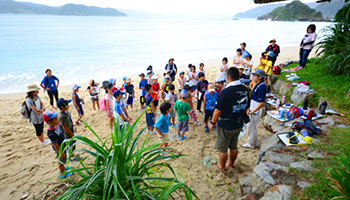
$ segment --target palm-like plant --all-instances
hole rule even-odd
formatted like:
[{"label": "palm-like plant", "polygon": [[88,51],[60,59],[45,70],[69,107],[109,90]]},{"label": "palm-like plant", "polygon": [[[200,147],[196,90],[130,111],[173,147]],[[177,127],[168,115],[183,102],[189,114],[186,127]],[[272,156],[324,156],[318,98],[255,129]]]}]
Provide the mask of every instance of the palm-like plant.
[{"label": "palm-like plant", "polygon": [[333,199],[338,199],[349,200],[350,198],[350,154],[348,154],[347,157],[340,158],[340,162],[342,166],[343,167],[339,167],[336,169],[330,169],[329,168],[328,173],[331,178],[332,183],[334,188],[342,194],[342,196],[336,197]]},{"label": "palm-like plant", "polygon": [[[147,141],[148,136],[139,146],[140,136],[145,132],[145,128],[141,131],[133,138],[133,133],[142,115],[130,126],[125,123],[122,129],[114,128],[114,132],[111,132],[111,137],[103,142],[91,127],[84,123],[97,138],[97,143],[86,137],[80,136],[76,136],[71,139],[64,142],[68,145],[75,139],[90,148],[75,150],[74,153],[83,152],[91,156],[94,160],[93,164],[87,163],[86,158],[80,161],[81,167],[74,169],[69,169],[68,172],[73,172],[78,174],[81,178],[77,183],[69,188],[59,199],[100,199],[104,200],[117,199],[163,199],[174,198],[174,195],[183,196],[187,199],[192,199],[193,195],[198,198],[192,190],[182,181],[177,180],[175,173],[169,164],[163,162],[165,158],[169,158],[174,159],[183,156],[171,153],[166,157],[159,155],[164,150],[172,150],[169,148],[158,148],[160,143],[150,144]],[[173,177],[169,178],[163,177],[158,177],[154,174],[161,167],[165,167],[170,170]],[[119,127],[119,123],[117,119],[113,127]],[[69,152],[68,159],[69,161],[73,152]],[[62,146],[60,152],[64,151]]]}]

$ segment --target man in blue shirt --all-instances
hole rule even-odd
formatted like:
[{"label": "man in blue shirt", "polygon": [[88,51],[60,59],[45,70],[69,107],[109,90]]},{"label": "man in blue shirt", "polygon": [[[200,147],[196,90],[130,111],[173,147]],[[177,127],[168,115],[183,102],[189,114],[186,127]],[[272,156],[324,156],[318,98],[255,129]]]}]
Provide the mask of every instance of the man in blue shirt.
[{"label": "man in blue shirt", "polygon": [[241,52],[242,54],[240,55],[244,58],[249,55],[251,54],[245,49],[246,47],[246,43],[244,42],[240,44],[241,48]]},{"label": "man in blue shirt", "polygon": [[145,109],[146,107],[144,105],[145,101],[145,97],[147,93],[146,94],[145,85],[149,84],[148,83],[147,79],[145,79],[145,75],[146,74],[142,73],[139,75],[141,79],[139,83],[140,95],[140,99],[141,109]]},{"label": "man in blue shirt", "polygon": [[243,148],[249,148],[253,149],[257,147],[258,147],[258,132],[257,128],[259,120],[261,117],[263,113],[263,108],[265,104],[266,92],[266,86],[264,78],[265,76],[265,71],[261,69],[257,69],[252,73],[253,75],[253,81],[257,83],[254,87],[252,91],[250,109],[248,113],[250,116],[250,121],[247,125],[247,127],[248,139],[246,144],[242,145]]},{"label": "man in blue shirt", "polygon": [[[56,100],[56,103],[59,98],[58,95],[58,89],[57,91],[59,84],[59,80],[56,76],[52,75],[52,71],[49,69],[48,69],[44,72],[47,74],[43,79],[41,82],[40,86],[44,89],[45,92],[45,89],[48,93],[50,101],[50,105],[54,108],[53,99],[54,96]],[[57,80],[57,86],[56,84],[55,80],[56,82]]]}]

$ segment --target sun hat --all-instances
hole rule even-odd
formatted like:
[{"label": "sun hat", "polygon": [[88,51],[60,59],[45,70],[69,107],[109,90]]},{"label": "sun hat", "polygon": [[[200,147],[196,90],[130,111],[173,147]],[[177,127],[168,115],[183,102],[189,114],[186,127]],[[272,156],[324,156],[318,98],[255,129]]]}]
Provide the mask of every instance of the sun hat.
[{"label": "sun hat", "polygon": [[265,71],[261,69],[257,69],[251,74],[256,75],[262,77],[266,76],[265,75]]},{"label": "sun hat", "polygon": [[215,90],[215,86],[212,84],[211,83],[208,87],[208,91],[210,92],[214,92]]},{"label": "sun hat", "polygon": [[153,75],[152,78],[152,80],[160,78],[156,75]]},{"label": "sun hat", "polygon": [[28,86],[27,87],[27,92],[37,91],[41,89],[35,84],[33,84]]},{"label": "sun hat", "polygon": [[188,95],[188,92],[187,91],[183,89],[183,91],[182,89],[180,95],[182,99],[187,99]]},{"label": "sun hat", "polygon": [[94,84],[94,80],[92,78],[89,82],[89,84],[93,84],[92,85]]},{"label": "sun hat", "polygon": [[268,55],[270,57],[274,57],[276,55],[272,52],[269,52]]},{"label": "sun hat", "polygon": [[57,107],[59,108],[67,106],[71,101],[72,100],[65,100],[62,98],[60,98],[57,102]]},{"label": "sun hat", "polygon": [[117,79],[112,78],[108,80],[109,83],[114,84],[116,80]]},{"label": "sun hat", "polygon": [[168,75],[166,75],[165,74],[164,79],[169,79],[172,78]]},{"label": "sun hat", "polygon": [[47,122],[51,119],[53,119],[57,117],[58,115],[59,114],[51,111],[49,111],[45,113],[44,112],[43,119],[46,123]]},{"label": "sun hat", "polygon": [[75,84],[72,88],[72,90],[76,90],[77,89],[82,87]]},{"label": "sun hat", "polygon": [[242,70],[246,69],[244,67],[240,65],[241,66],[236,67],[239,69],[244,69]]},{"label": "sun hat", "polygon": [[139,76],[146,76],[144,75],[146,74],[143,73],[139,74]]},{"label": "sun hat", "polygon": [[127,83],[131,82],[131,78],[128,78],[126,81]]},{"label": "sun hat", "polygon": [[178,74],[184,74],[186,72],[182,71]]},{"label": "sun hat", "polygon": [[147,70],[147,74],[153,73],[152,72],[152,70]]},{"label": "sun hat", "polygon": [[276,39],[274,38],[270,40],[269,43],[276,42]]},{"label": "sun hat", "polygon": [[115,90],[113,93],[113,95],[115,98],[119,96],[121,96],[125,94],[126,93],[119,90]]},{"label": "sun hat", "polygon": [[123,78],[123,81],[128,79],[127,78],[125,75]]},{"label": "sun hat", "polygon": [[247,43],[243,42],[239,45],[243,45],[246,46],[246,44]]}]

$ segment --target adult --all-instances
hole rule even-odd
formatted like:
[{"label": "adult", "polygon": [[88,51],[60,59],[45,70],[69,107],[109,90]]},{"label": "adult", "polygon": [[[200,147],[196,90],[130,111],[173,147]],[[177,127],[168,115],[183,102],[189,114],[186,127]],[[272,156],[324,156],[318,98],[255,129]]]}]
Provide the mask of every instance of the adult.
[{"label": "adult", "polygon": [[299,55],[300,57],[298,69],[305,67],[307,60],[308,57],[312,49],[312,45],[315,41],[317,37],[317,34],[315,33],[316,29],[316,27],[314,24],[310,24],[307,28],[307,32],[303,38],[300,44],[300,50]]},{"label": "adult", "polygon": [[[58,90],[57,90],[59,86],[59,80],[56,76],[52,75],[52,71],[50,69],[46,69],[45,74],[46,72],[46,76],[43,79],[40,84],[41,87],[48,92],[48,94],[50,101],[50,105],[54,108],[53,98],[54,96],[57,104],[58,96]],[[56,82],[57,80],[57,84],[56,86]]]},{"label": "adult", "polygon": [[266,86],[264,79],[265,75],[265,71],[261,69],[258,69],[253,72],[253,81],[256,83],[252,91],[251,98],[250,108],[248,112],[248,115],[250,115],[250,121],[247,125],[247,127],[248,139],[246,144],[245,144],[241,146],[245,148],[249,148],[253,149],[258,147],[258,130],[257,128],[259,120],[261,117],[263,113],[263,108],[265,104],[266,92],[267,87]]},{"label": "adult", "polygon": [[247,55],[251,55],[250,54],[246,49],[246,43],[244,42],[240,44],[241,48],[241,54],[244,59]]},{"label": "adult", "polygon": [[273,38],[269,43],[271,44],[267,47],[265,52],[270,53],[268,52],[272,52],[274,53],[274,57],[272,57],[272,61],[273,67],[275,63],[279,53],[280,53],[280,49],[279,45],[276,44],[276,39]]},{"label": "adult", "polygon": [[236,51],[236,54],[233,59],[233,66],[236,67],[240,66],[241,64],[242,59],[243,61],[242,52],[242,51],[239,47]]},{"label": "adult", "polygon": [[175,76],[177,73],[177,68],[175,63],[174,62],[174,58],[170,58],[168,63],[165,67],[165,70],[169,70],[170,72],[171,82],[175,81]]},{"label": "adult", "polygon": [[[218,97],[216,108],[213,115],[210,125],[210,129],[212,131],[218,120],[217,136],[216,137],[215,148],[220,152],[219,155],[220,162],[218,164],[218,168],[223,171],[225,171],[227,167],[232,169],[238,154],[237,146],[239,133],[241,132],[244,123],[242,118],[249,107],[250,101],[249,92],[247,87],[242,84],[239,79],[239,70],[235,67],[230,67],[227,72],[227,80],[228,84],[220,93]],[[228,149],[230,149],[229,157],[231,157],[227,163],[228,157]]]},{"label": "adult", "polygon": [[33,124],[36,131],[36,135],[39,140],[41,145],[46,145],[51,144],[50,140],[45,139],[44,136],[43,131],[44,125],[43,114],[45,110],[44,104],[42,102],[39,96],[38,96],[40,88],[35,84],[34,84],[27,86],[27,88],[26,105],[29,112],[29,121]]}]

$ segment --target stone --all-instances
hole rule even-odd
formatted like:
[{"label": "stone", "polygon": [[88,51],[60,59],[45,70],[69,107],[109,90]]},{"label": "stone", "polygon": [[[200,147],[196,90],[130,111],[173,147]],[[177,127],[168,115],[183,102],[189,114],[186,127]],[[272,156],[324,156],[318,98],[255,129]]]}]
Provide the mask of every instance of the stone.
[{"label": "stone", "polygon": [[316,158],[321,158],[325,157],[325,153],[323,151],[315,150],[313,151],[309,154],[308,154],[307,158],[312,160]]},{"label": "stone", "polygon": [[282,79],[276,79],[278,80],[274,83],[273,88],[274,90],[278,92],[278,94],[282,96],[287,93],[291,93],[292,88],[290,87],[288,83],[281,80]]},{"label": "stone", "polygon": [[237,200],[259,200],[259,196],[255,194],[248,194],[248,195],[241,197],[237,198]]},{"label": "stone", "polygon": [[310,183],[303,181],[299,181],[297,184],[297,186],[301,188],[305,188],[311,185]]},{"label": "stone", "polygon": [[241,187],[241,191],[242,195],[250,194],[252,190],[252,189],[251,185],[250,187]]},{"label": "stone", "polygon": [[313,144],[317,144],[320,143],[320,140],[316,138],[312,137],[313,143]]},{"label": "stone", "polygon": [[343,124],[338,124],[337,127],[340,128],[347,128],[349,127]]},{"label": "stone", "polygon": [[278,164],[280,164],[284,166],[288,166],[293,162],[295,162],[295,159],[291,156],[280,153],[278,153],[271,151],[267,151],[262,159],[262,162],[272,162]]},{"label": "stone", "polygon": [[306,98],[310,99],[315,93],[316,92],[307,93],[309,94],[304,93],[301,93],[301,94],[297,92],[297,88],[299,87],[295,87],[291,96],[291,99],[294,104],[295,105],[296,105],[304,101],[305,97]]},{"label": "stone", "polygon": [[284,145],[279,139],[276,135],[267,135],[265,136],[260,138],[261,142],[257,164],[261,163],[260,162],[264,155],[265,157],[265,152],[271,149],[279,149],[283,147],[284,147]]},{"label": "stone", "polygon": [[296,170],[307,171],[314,171],[314,169],[311,165],[311,161],[300,161],[302,162],[297,162],[291,163],[290,167],[293,168],[298,169]]},{"label": "stone", "polygon": [[266,191],[264,195],[260,200],[286,200],[290,198],[292,192],[292,188],[290,186],[279,184],[281,185],[276,185],[272,187],[271,187]]},{"label": "stone", "polygon": [[316,120],[315,121],[316,124],[320,126],[329,126],[327,127],[331,126],[334,126],[335,122],[333,118],[334,117],[329,117],[331,116],[324,118]]},{"label": "stone", "polygon": [[249,172],[245,172],[239,175],[238,174],[239,182],[240,186],[243,187],[252,186],[251,175],[252,172],[250,170]]},{"label": "stone", "polygon": [[288,168],[281,165],[276,164],[269,162],[260,162],[255,168],[251,176],[252,182],[252,192],[256,194],[261,195],[263,194],[265,190],[274,185],[278,184],[278,182],[272,177],[271,172],[278,171],[285,173],[289,172],[288,171]]},{"label": "stone", "polygon": [[291,131],[290,127],[289,127],[285,125],[281,126],[283,123],[280,122],[273,118],[268,115],[267,114],[264,118],[263,123],[263,127],[264,125],[265,129],[272,133],[278,133],[287,132]]}]

